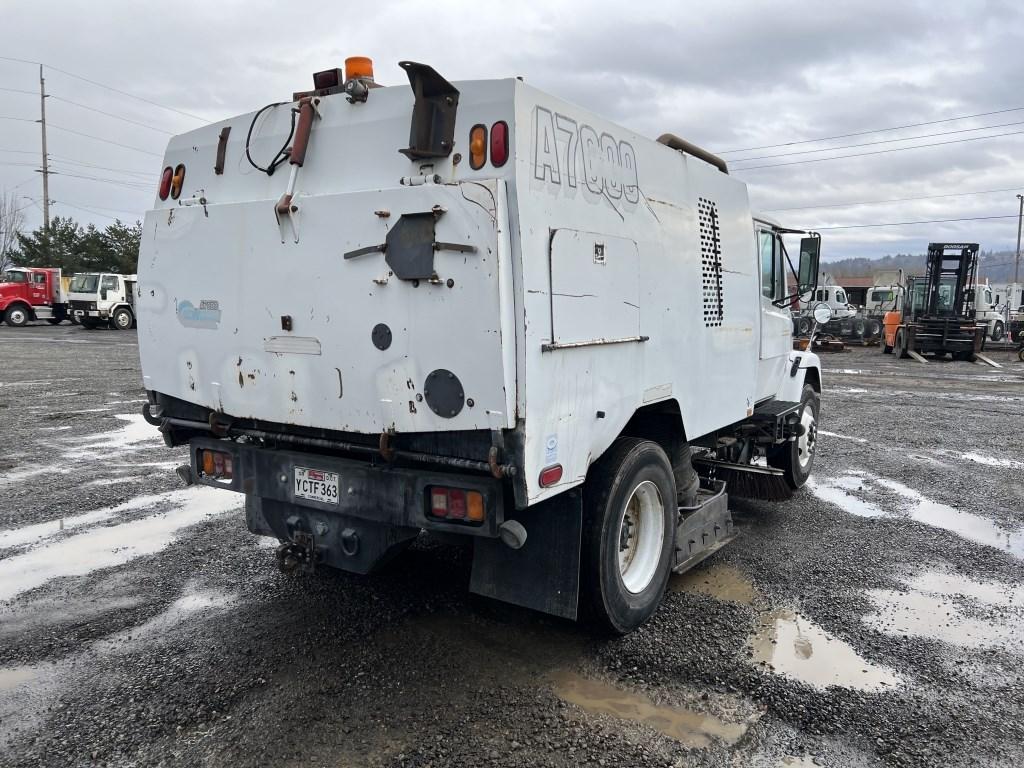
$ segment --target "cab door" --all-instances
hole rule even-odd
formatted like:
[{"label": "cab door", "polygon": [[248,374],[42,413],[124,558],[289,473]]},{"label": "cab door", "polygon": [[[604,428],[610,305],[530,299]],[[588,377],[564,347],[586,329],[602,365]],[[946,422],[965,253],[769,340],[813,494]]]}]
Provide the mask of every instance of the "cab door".
[{"label": "cab door", "polygon": [[35,272],[30,274],[29,279],[29,301],[32,306],[41,306],[49,304],[47,293],[47,275],[41,272]]},{"label": "cab door", "polygon": [[788,307],[774,305],[774,301],[784,298],[787,293],[783,251],[780,239],[770,227],[758,225],[756,231],[760,276],[760,345],[757,390],[757,400],[761,401],[775,396],[779,390],[785,375],[792,344],[792,316]]}]

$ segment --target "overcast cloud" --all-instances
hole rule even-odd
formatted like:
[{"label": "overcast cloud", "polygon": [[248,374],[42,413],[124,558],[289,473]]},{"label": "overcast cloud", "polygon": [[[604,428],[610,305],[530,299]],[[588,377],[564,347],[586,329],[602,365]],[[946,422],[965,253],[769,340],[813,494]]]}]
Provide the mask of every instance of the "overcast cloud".
[{"label": "overcast cloud", "polygon": [[[43,62],[212,121],[262,106],[309,86],[311,72],[338,65],[349,55],[371,55],[379,83],[405,83],[396,61],[410,59],[430,63],[450,80],[518,76],[653,138],[669,130],[716,151],[759,147],[998,110],[1016,111],[831,141],[725,154],[736,174],[750,184],[753,204],[761,210],[1007,189],[1012,191],[865,206],[791,210],[773,214],[794,226],[811,227],[1005,215],[988,221],[825,231],[827,257],[921,252],[929,240],[975,240],[988,251],[1015,247],[1017,191],[1024,191],[1024,15],[1018,2],[708,3],[648,3],[312,2],[114,2],[3,2],[0,55]],[[138,219],[152,201],[167,133],[124,121],[131,120],[174,133],[197,127],[202,122],[47,69],[49,149],[57,175],[51,181],[52,213],[103,226],[113,218]],[[0,119],[0,188],[17,189],[33,227],[40,223],[39,132],[35,123]],[[38,92],[38,67],[0,59],[0,116],[36,120],[39,106]],[[757,168],[826,157],[997,134],[1004,137],[836,160]],[[823,152],[812,150],[988,127],[954,134]],[[112,146],[61,129],[99,136],[137,149]],[[118,119],[71,104],[67,100],[124,118]]]}]

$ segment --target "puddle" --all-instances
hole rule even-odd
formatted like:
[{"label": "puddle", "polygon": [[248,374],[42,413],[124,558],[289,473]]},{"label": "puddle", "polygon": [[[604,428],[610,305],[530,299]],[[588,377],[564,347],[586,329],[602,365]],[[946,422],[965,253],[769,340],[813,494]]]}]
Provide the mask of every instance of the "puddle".
[{"label": "puddle", "polygon": [[819,429],[817,433],[818,435],[823,436],[834,437],[840,439],[859,443],[863,444],[867,444],[869,441],[865,439],[841,434]]},{"label": "puddle", "polygon": [[0,668],[0,692],[6,692],[10,691],[36,679],[41,673],[39,669],[28,666],[17,666],[19,667]]},{"label": "puddle", "polygon": [[218,592],[208,591],[204,592],[189,592],[180,597],[165,610],[142,624],[120,633],[93,643],[92,648],[98,652],[115,652],[126,649],[130,643],[158,639],[176,625],[193,615],[209,609],[228,607],[237,600],[234,596]]},{"label": "puddle", "polygon": [[142,476],[136,475],[128,475],[119,477],[98,479],[87,482],[84,486],[91,487],[100,487],[118,485],[147,479]]},{"label": "puddle", "polygon": [[184,488],[159,494],[143,495],[114,506],[82,513],[64,518],[29,525],[14,529],[0,530],[0,550],[31,544],[64,531],[83,527],[108,520],[122,513],[166,504],[176,507],[181,507],[189,504],[199,496],[205,496],[207,491],[218,491],[218,489],[197,486],[192,488]]},{"label": "puddle", "polygon": [[[236,510],[240,504],[238,496],[220,489],[205,487],[194,487],[171,493],[182,493],[176,508],[164,513],[117,525],[98,528],[36,547],[25,553],[0,560],[0,601],[8,600],[22,593],[40,586],[55,578],[83,575],[99,569],[123,564],[138,557],[156,553],[171,544],[182,530],[217,515]],[[93,514],[109,513],[109,510],[100,510]]]},{"label": "puddle", "polygon": [[761,618],[756,632],[749,642],[755,663],[764,664],[776,673],[817,687],[842,686],[867,691],[885,690],[902,684],[902,679],[895,671],[869,662],[863,658],[846,642],[832,635],[808,619],[788,609],[766,613]]},{"label": "puddle", "polygon": [[934,639],[970,648],[995,647],[1018,653],[1024,651],[1024,587],[994,582],[979,581],[941,571],[927,571],[906,582],[907,591],[873,590],[867,593],[876,610],[863,618],[867,625],[887,634],[899,637],[906,635]]},{"label": "puddle", "polygon": [[24,480],[46,474],[68,474],[71,470],[54,466],[34,466],[9,471],[0,474],[0,486],[16,484]]},{"label": "puddle", "polygon": [[682,574],[672,576],[669,583],[669,590],[707,595],[719,600],[739,603],[745,605],[751,605],[756,595],[755,588],[748,578],[737,568],[722,564],[716,564],[709,567],[700,566]]},{"label": "puddle", "polygon": [[158,430],[147,422],[141,414],[114,414],[114,418],[125,423],[119,429],[73,438],[61,438],[61,441],[73,447],[63,453],[65,458],[74,459],[92,458],[97,451],[112,452],[140,448],[139,443],[162,443],[162,438]]},{"label": "puddle", "polygon": [[1015,469],[1024,469],[1024,462],[1007,459],[1003,459],[977,453],[969,452],[958,455],[963,460],[969,461],[995,467]]},{"label": "puddle", "polygon": [[575,673],[563,671],[552,675],[555,693],[561,699],[577,706],[589,713],[606,715],[646,725],[673,739],[693,748],[706,748],[716,741],[729,745],[736,743],[745,733],[749,722],[730,723],[711,715],[687,709],[656,704],[648,697],[622,690],[606,683],[585,678]]},{"label": "puddle", "polygon": [[[1024,529],[1005,530],[987,518],[934,501],[912,488],[895,480],[870,476],[860,472],[851,471],[842,476],[822,479],[811,478],[805,485],[816,497],[840,507],[851,514],[864,517],[903,516],[924,524],[949,531],[965,539],[1000,549],[1024,560]],[[850,492],[856,490],[870,495],[872,485],[886,489],[900,496],[907,503],[900,509],[885,509]]]}]

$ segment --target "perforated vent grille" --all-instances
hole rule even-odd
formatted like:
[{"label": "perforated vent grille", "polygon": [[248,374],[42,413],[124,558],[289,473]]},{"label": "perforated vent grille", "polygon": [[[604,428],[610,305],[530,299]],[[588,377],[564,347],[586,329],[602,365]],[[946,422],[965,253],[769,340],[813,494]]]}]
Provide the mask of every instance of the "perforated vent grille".
[{"label": "perforated vent grille", "polygon": [[701,249],[703,310],[704,320],[706,327],[718,327],[722,325],[724,313],[720,232],[717,204],[704,198],[698,198],[698,212]]}]

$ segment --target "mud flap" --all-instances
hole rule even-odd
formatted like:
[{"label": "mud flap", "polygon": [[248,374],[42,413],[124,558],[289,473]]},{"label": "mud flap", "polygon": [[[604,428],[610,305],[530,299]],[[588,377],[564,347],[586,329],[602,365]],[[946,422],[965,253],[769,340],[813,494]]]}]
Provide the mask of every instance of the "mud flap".
[{"label": "mud flap", "polygon": [[572,620],[577,619],[580,569],[582,518],[582,494],[575,488],[524,510],[517,510],[505,518],[517,520],[527,531],[526,543],[519,549],[513,549],[497,539],[480,538],[474,539],[474,552],[470,590],[477,594]]}]

